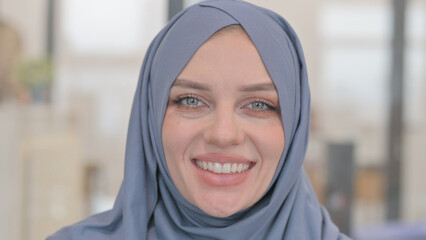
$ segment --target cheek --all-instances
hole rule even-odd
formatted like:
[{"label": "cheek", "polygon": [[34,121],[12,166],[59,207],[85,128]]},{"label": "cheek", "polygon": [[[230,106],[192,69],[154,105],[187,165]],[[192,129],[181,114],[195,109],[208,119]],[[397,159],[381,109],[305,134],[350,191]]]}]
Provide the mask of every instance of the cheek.
[{"label": "cheek", "polygon": [[188,121],[187,119],[183,119],[176,114],[171,111],[167,111],[164,120],[162,132],[162,137],[164,149],[168,166],[174,165],[178,164],[178,162],[183,160],[184,153],[193,140],[197,130],[196,125],[193,121]]},{"label": "cheek", "polygon": [[163,144],[167,167],[170,174],[176,186],[181,192],[184,185],[184,174],[182,174],[183,162],[183,156],[182,158],[184,152],[186,139],[185,140],[184,127],[179,120],[175,118],[173,114],[170,114],[170,111],[167,110],[163,123],[162,134],[162,138]]},{"label": "cheek", "polygon": [[185,135],[181,133],[183,127],[180,121],[167,111],[164,119],[162,133],[162,137],[164,149],[166,157],[167,164],[168,164],[170,170],[170,165],[174,163],[177,157],[181,155],[180,153],[182,148],[182,144],[185,140]]},{"label": "cheek", "polygon": [[284,149],[285,142],[285,138],[284,133],[281,122],[277,122],[275,123],[258,129],[255,134],[253,138],[255,142],[257,148],[265,164],[272,167],[271,171],[275,171],[275,169],[279,161],[281,156]]}]

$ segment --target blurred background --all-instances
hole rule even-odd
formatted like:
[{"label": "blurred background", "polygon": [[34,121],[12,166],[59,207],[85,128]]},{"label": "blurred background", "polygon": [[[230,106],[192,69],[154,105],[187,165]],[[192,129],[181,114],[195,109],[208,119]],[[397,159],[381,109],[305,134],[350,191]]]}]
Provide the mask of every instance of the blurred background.
[{"label": "blurred background", "polygon": [[[2,202],[0,206],[0,231],[2,239],[15,240],[43,239],[61,227],[75,222],[91,214],[111,208],[123,177],[125,144],[129,114],[141,64],[148,45],[158,31],[181,9],[200,1],[164,0],[0,0],[0,191]],[[312,95],[312,121],[310,143],[305,163],[305,167],[321,203],[327,207],[334,221],[340,226],[342,231],[357,239],[426,239],[426,61],[426,0],[251,0],[247,1],[277,11],[292,24],[301,39],[307,61]]]}]

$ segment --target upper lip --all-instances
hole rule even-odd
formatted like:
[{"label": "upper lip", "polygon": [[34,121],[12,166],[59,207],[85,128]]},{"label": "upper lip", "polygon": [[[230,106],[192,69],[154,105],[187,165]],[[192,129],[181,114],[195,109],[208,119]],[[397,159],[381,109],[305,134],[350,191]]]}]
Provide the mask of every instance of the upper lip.
[{"label": "upper lip", "polygon": [[201,154],[194,157],[191,159],[196,160],[208,162],[228,163],[243,163],[247,164],[255,162],[244,157],[237,155],[229,155],[218,153],[204,153],[206,154]]}]

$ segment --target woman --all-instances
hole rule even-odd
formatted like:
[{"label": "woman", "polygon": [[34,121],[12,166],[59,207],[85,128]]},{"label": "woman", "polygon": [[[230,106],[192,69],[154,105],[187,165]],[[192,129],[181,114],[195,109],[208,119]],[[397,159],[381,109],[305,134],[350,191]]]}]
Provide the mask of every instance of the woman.
[{"label": "woman", "polygon": [[129,126],[126,150],[125,177],[114,207],[111,211],[99,214],[59,231],[48,239],[242,239],[347,239],[335,226],[324,209],[319,205],[302,166],[308,140],[310,109],[308,82],[302,49],[295,33],[284,19],[271,11],[240,1],[221,0],[202,2],[181,12],[161,31],[151,44],[144,61],[133,105]]}]

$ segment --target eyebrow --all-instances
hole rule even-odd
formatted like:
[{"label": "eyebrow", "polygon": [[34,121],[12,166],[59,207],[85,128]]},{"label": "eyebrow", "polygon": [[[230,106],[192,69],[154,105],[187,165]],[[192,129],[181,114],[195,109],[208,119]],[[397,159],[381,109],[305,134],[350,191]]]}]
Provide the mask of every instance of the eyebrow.
[{"label": "eyebrow", "polygon": [[275,85],[272,83],[261,83],[257,84],[250,85],[244,86],[242,86],[239,90],[244,92],[259,91],[275,91]]},{"label": "eyebrow", "polygon": [[[208,85],[200,83],[185,79],[176,79],[176,80],[172,86],[173,87],[177,87],[188,88],[205,91],[209,91],[211,90]],[[275,91],[275,85],[272,83],[260,83],[256,84],[246,85],[239,88],[239,91],[245,92],[260,91]]]},{"label": "eyebrow", "polygon": [[209,91],[210,89],[207,85],[195,82],[185,79],[176,79],[172,87],[177,87],[190,88],[198,90]]}]

